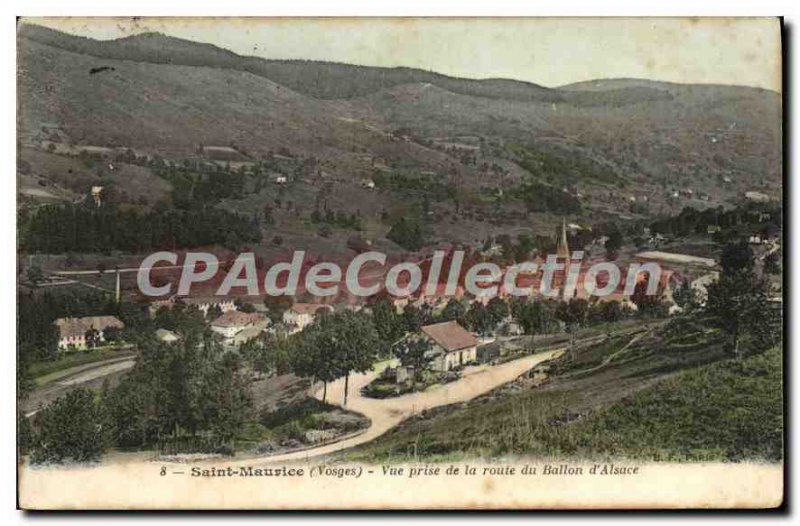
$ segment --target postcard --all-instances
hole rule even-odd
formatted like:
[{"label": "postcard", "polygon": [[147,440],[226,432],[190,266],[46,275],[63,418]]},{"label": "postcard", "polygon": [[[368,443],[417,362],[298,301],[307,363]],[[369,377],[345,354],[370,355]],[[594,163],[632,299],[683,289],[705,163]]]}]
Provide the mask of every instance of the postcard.
[{"label": "postcard", "polygon": [[20,18],[17,27],[17,369],[18,507],[27,510],[298,510],[775,509],[784,502],[784,277],[782,20],[773,18],[136,18]]}]

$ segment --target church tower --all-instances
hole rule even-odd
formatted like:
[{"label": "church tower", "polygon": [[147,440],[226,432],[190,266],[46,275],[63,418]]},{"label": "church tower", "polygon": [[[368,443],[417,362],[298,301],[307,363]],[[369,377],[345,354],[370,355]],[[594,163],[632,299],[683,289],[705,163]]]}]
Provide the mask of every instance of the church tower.
[{"label": "church tower", "polygon": [[561,289],[567,284],[567,278],[571,265],[571,254],[568,242],[566,224],[566,220],[563,218],[561,230],[558,234],[556,253],[556,262],[562,266],[562,268],[554,272],[552,280],[552,287],[555,289]]}]

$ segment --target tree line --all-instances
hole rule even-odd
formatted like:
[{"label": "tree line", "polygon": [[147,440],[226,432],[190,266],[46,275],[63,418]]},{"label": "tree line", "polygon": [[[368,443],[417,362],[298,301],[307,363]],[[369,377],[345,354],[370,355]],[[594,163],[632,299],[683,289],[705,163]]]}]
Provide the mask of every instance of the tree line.
[{"label": "tree line", "polygon": [[77,388],[39,411],[31,420],[20,417],[20,450],[30,453],[32,463],[97,460],[107,447],[168,449],[170,445],[177,444],[181,450],[199,450],[198,445],[207,452],[232,452],[231,441],[248,417],[250,402],[247,378],[242,374],[241,359],[237,353],[224,351],[214,337],[203,337],[199,343],[196,338],[186,338],[182,343],[169,345],[152,341],[141,353],[133,369],[114,388],[104,384],[99,396],[84,388]]},{"label": "tree line", "polygon": [[714,240],[722,244],[732,241],[736,241],[738,237],[746,233],[751,234],[757,233],[767,237],[781,230],[783,218],[782,208],[778,205],[750,203],[731,209],[724,209],[722,206],[700,210],[687,206],[677,215],[658,219],[652,222],[650,226],[652,232],[677,237],[685,237],[692,234],[706,234],[709,227],[717,227],[719,231],[714,233]]},{"label": "tree line", "polygon": [[578,214],[582,211],[580,200],[576,197],[560,188],[541,183],[534,181],[527,181],[514,190],[514,196],[524,202],[529,212],[538,213],[545,213],[547,212],[560,215],[569,215]]},{"label": "tree line", "polygon": [[257,221],[221,209],[206,207],[191,210],[169,209],[156,209],[146,212],[114,206],[94,207],[90,205],[59,204],[30,209],[19,217],[18,229],[20,236],[19,249],[24,252],[37,253],[89,252],[98,253],[108,253],[112,251],[141,252],[181,248],[215,244],[223,244],[235,249],[242,243],[255,243],[261,241],[261,232]]}]

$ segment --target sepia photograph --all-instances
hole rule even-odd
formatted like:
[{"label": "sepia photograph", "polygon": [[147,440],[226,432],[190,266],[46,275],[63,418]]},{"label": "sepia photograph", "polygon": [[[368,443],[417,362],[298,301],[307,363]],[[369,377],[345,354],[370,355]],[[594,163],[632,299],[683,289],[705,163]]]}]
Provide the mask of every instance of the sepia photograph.
[{"label": "sepia photograph", "polygon": [[786,300],[784,22],[780,17],[442,17],[23,17],[16,18],[16,505],[23,510],[777,510],[785,504],[786,427],[784,318]]}]

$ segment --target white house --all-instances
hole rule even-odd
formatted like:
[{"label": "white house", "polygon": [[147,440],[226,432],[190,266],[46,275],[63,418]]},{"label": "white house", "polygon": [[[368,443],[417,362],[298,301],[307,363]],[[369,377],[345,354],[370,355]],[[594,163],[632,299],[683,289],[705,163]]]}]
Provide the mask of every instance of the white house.
[{"label": "white house", "polygon": [[314,321],[315,316],[322,310],[330,313],[333,309],[327,305],[303,303],[294,303],[292,307],[284,312],[283,316],[283,320],[288,326],[292,327],[292,332],[299,332]]},{"label": "white house", "polygon": [[210,308],[215,307],[219,307],[222,312],[225,313],[236,310],[236,307],[232,298],[221,296],[213,296],[199,297],[179,297],[180,301],[187,305],[193,305],[203,312],[204,315],[207,315]]},{"label": "white house", "polygon": [[82,349],[86,349],[86,335],[89,331],[94,330],[98,332],[97,337],[99,342],[105,342],[105,330],[110,327],[117,328],[124,328],[124,323],[114,316],[89,316],[91,317],[71,318],[60,318],[54,321],[59,330],[59,349],[66,349],[71,348]]},{"label": "white house", "polygon": [[[247,329],[262,329],[266,327],[266,318],[262,315],[258,313],[247,313],[236,311],[229,311],[216,318],[211,324],[211,330],[221,335],[227,339],[232,339],[241,332]],[[259,332],[255,330],[255,335]]]},{"label": "white house", "polygon": [[287,176],[281,173],[274,172],[269,175],[269,179],[273,184],[284,185],[288,182]]},{"label": "white house", "polygon": [[421,327],[422,333],[433,343],[431,369],[443,372],[465,364],[477,360],[477,348],[478,342],[474,335],[462,327],[455,321],[450,321]]}]

